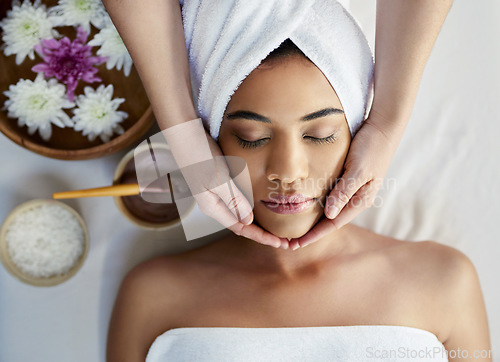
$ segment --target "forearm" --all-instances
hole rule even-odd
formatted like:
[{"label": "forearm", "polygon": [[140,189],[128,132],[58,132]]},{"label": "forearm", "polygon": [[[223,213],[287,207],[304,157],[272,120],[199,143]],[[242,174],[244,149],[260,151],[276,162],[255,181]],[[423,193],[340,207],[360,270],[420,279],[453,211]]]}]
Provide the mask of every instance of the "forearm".
[{"label": "forearm", "polygon": [[118,31],[130,53],[148,96],[159,126],[163,130],[174,125],[197,118],[192,99],[190,76],[179,0],[102,0]]},{"label": "forearm", "polygon": [[451,6],[452,0],[377,0],[374,84],[374,98],[370,118],[372,124],[398,143],[403,133],[411,114],[424,68],[441,27]]}]

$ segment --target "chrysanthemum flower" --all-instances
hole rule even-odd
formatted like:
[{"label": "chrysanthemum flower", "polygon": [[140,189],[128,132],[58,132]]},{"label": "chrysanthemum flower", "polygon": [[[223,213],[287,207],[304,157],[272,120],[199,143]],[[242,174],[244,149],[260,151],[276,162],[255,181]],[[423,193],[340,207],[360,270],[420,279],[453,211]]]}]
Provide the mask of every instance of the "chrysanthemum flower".
[{"label": "chrysanthemum flower", "polygon": [[79,26],[77,34],[77,38],[72,42],[66,37],[60,40],[52,39],[43,39],[41,44],[35,46],[35,50],[40,53],[45,61],[34,66],[32,70],[36,72],[43,72],[46,77],[55,77],[67,85],[67,94],[70,101],[74,101],[74,92],[80,79],[88,83],[103,80],[95,75],[99,70],[93,66],[103,63],[106,59],[105,57],[93,56],[91,49],[92,47],[86,44],[88,34]]},{"label": "chrysanthemum flower", "polygon": [[2,39],[5,44],[4,52],[5,56],[16,55],[16,64],[21,64],[27,56],[33,60],[34,58],[34,46],[40,43],[41,39],[46,38],[50,38],[60,35],[53,29],[54,23],[54,18],[49,15],[41,1],[37,0],[32,4],[29,0],[25,0],[21,5],[18,1],[14,1],[12,10],[7,11],[7,17],[0,21],[0,26],[2,30]]},{"label": "chrysanthemum flower", "polygon": [[40,73],[34,81],[22,79],[21,78],[17,84],[9,86],[9,90],[4,93],[8,98],[5,103],[9,117],[18,119],[18,125],[21,126],[27,125],[30,136],[38,130],[43,140],[48,141],[52,134],[51,122],[61,128],[74,126],[72,121],[63,109],[74,107],[74,103],[69,101],[66,97],[65,87],[54,79],[46,81]]},{"label": "chrysanthemum flower", "polygon": [[109,17],[101,1],[102,0],[59,0],[58,5],[50,9],[50,13],[55,16],[57,25],[82,26],[85,31],[90,32],[90,24],[94,25],[96,28],[101,29],[105,24]]},{"label": "chrysanthemum flower", "polygon": [[100,46],[97,52],[97,55],[103,56],[108,58],[106,65],[107,69],[111,69],[115,67],[119,70],[123,69],[125,76],[129,76],[133,62],[123,41],[113,23],[110,20],[106,25],[88,44],[92,46]]},{"label": "chrysanthemum flower", "polygon": [[77,107],[73,111],[74,115],[73,120],[75,124],[73,128],[77,131],[83,131],[83,135],[88,137],[92,142],[98,135],[103,142],[108,142],[113,133],[122,134],[125,130],[118,124],[128,117],[128,113],[121,111],[117,111],[118,106],[126,100],[122,98],[112,99],[114,89],[111,84],[106,87],[102,84],[95,90],[88,86],[84,90],[85,95],[79,95],[76,101]]}]

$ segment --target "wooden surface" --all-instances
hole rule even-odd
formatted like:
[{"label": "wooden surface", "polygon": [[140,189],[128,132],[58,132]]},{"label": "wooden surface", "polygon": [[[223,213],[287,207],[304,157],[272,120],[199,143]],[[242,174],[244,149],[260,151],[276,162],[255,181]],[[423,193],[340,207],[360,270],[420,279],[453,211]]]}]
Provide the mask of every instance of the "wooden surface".
[{"label": "wooden surface", "polygon": [[[7,98],[3,93],[12,84],[16,84],[21,78],[34,80],[37,74],[30,69],[43,60],[36,54],[35,60],[30,60],[27,56],[23,64],[15,65],[15,55],[6,57],[2,51],[0,55],[0,131],[17,144],[39,154],[53,158],[68,160],[78,160],[96,158],[112,154],[127,147],[139,139],[155,122],[148,99],[137,72],[133,66],[130,76],[126,77],[122,70],[107,70],[105,63],[96,67],[100,70],[97,74],[103,81],[102,83],[95,82],[90,84],[80,81],[74,95],[82,94],[85,86],[96,88],[101,84],[113,84],[114,88],[113,98],[124,98],[125,102],[120,105],[119,109],[128,113],[128,117],[121,124],[125,131],[123,135],[114,135],[108,143],[103,143],[98,136],[92,143],[85,136],[71,128],[62,128],[52,125],[52,135],[49,141],[45,141],[39,136],[38,131],[32,135],[28,134],[26,125],[20,128],[17,124],[17,119],[7,118],[7,111],[3,106]],[[72,27],[57,27],[58,32],[74,40],[76,34],[76,29]],[[0,18],[4,18],[11,5],[11,1],[0,1]],[[52,0],[47,0],[42,2],[48,6],[54,6],[58,1]],[[92,26],[92,31],[88,39],[89,41],[98,32]],[[70,117],[74,114],[69,109],[67,112]],[[93,47],[94,55],[99,47]]]}]

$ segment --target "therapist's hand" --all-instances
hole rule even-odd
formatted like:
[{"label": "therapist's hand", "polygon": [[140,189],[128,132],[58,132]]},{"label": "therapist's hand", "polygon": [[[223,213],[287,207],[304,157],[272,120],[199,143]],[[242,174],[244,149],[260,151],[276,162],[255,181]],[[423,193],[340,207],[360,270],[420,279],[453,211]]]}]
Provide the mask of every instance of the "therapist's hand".
[{"label": "therapist's hand", "polygon": [[274,235],[253,224],[253,213],[251,204],[230,177],[230,172],[219,146],[205,130],[200,119],[195,119],[166,129],[162,132],[179,167],[201,211],[238,235],[251,239],[259,243],[276,247],[288,248],[288,240]]},{"label": "therapist's hand", "polygon": [[345,162],[343,175],[329,195],[324,210],[325,216],[311,230],[301,237],[290,240],[289,247],[295,249],[308,245],[318,240],[327,234],[342,227],[351,221],[360,213],[372,205],[378,192],[381,187],[386,173],[400,140],[400,136],[394,136],[382,130],[379,125],[385,122],[375,121],[377,114],[371,114],[369,118],[365,121],[353,139]]}]

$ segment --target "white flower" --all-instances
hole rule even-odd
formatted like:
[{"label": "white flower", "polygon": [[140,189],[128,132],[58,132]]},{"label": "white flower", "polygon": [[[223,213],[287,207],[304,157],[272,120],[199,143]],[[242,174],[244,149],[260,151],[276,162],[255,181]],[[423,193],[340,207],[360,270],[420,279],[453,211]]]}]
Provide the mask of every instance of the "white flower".
[{"label": "white flower", "polygon": [[34,81],[22,79],[15,85],[10,85],[9,90],[3,93],[9,98],[5,103],[9,117],[18,118],[18,126],[28,126],[28,132],[31,136],[37,129],[43,140],[48,141],[52,134],[51,122],[62,129],[66,126],[72,127],[73,123],[69,117],[62,108],[71,108],[75,105],[67,99],[65,86],[59,83],[55,79],[45,80],[42,74],[39,74]]},{"label": "white flower", "polygon": [[123,41],[113,23],[109,21],[106,26],[87,44],[91,46],[100,46],[97,52],[98,56],[108,57],[106,65],[107,69],[111,69],[115,67],[119,70],[123,69],[125,76],[129,76],[133,62]]},{"label": "white flower", "polygon": [[73,120],[75,123],[74,129],[77,131],[83,130],[83,135],[88,137],[92,142],[98,135],[103,142],[108,142],[113,133],[123,134],[124,129],[118,124],[128,117],[128,113],[121,111],[117,111],[118,106],[126,100],[122,98],[111,99],[114,92],[113,85],[109,84],[105,89],[104,85],[100,85],[96,90],[88,86],[84,88],[84,95],[79,95],[76,101],[77,107],[73,110],[74,114]]},{"label": "white flower", "polygon": [[12,10],[7,11],[7,17],[0,21],[0,26],[3,32],[2,39],[6,45],[3,53],[8,56],[16,53],[16,64],[21,64],[27,56],[33,60],[34,58],[34,46],[40,43],[41,39],[55,37],[59,35],[53,28],[55,19],[48,14],[44,5],[37,0],[32,4],[29,0],[25,0],[21,5],[18,1],[14,1]]},{"label": "white flower", "polygon": [[54,15],[56,18],[57,25],[82,26],[86,32],[90,33],[90,24],[94,25],[96,28],[101,29],[109,20],[109,16],[100,0],[59,0],[58,5],[50,9],[50,13]]}]

